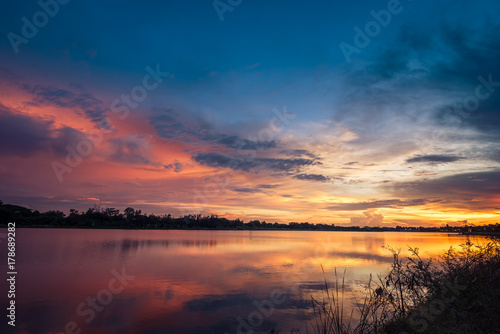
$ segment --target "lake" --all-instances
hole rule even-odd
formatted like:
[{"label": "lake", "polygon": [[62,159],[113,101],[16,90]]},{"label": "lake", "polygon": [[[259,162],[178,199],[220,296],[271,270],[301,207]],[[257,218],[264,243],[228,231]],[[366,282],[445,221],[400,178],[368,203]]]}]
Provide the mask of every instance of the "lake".
[{"label": "lake", "polygon": [[[335,268],[340,279],[345,275],[347,290],[345,298],[347,305],[359,299],[371,274],[385,273],[392,259],[391,253],[383,246],[401,247],[406,252],[407,245],[420,248],[425,256],[440,254],[451,246],[456,246],[466,241],[466,236],[443,233],[269,231],[189,231],[167,230],[90,230],[68,229],[17,229],[16,327],[1,333],[197,333],[268,333],[273,328],[287,334],[294,328],[304,330],[313,317],[311,297],[321,298],[325,279],[333,283]],[[6,261],[1,260],[0,270],[7,272]],[[484,241],[483,237],[470,237],[472,242]],[[5,311],[7,298],[1,298],[1,306]],[[4,280],[2,284],[2,294],[8,290]],[[0,240],[3,254],[6,238]],[[7,321],[2,321],[3,329]]]}]

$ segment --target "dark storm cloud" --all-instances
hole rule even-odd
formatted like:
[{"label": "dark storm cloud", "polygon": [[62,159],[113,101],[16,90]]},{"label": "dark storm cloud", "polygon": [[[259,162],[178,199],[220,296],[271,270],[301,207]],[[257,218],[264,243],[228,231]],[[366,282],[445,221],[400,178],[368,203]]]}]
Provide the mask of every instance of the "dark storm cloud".
[{"label": "dark storm cloud", "polygon": [[62,155],[67,153],[66,146],[71,145],[75,146],[79,141],[86,138],[80,131],[68,127],[64,127],[57,129],[53,129],[53,122],[50,120],[24,115],[16,112],[0,104],[0,154],[5,155],[24,156],[28,156],[37,152],[46,151],[50,150],[56,153]]},{"label": "dark storm cloud", "polygon": [[294,175],[294,178],[297,179],[302,180],[315,181],[324,182],[329,181],[329,178],[323,175],[319,174],[307,174],[304,173],[300,174]]},{"label": "dark storm cloud", "polygon": [[87,93],[74,92],[66,89],[61,89],[48,86],[37,85],[33,86],[27,85],[23,85],[24,90],[32,94],[34,99],[28,103],[30,104],[37,105],[47,105],[73,109],[78,113],[83,114],[93,121],[98,123],[105,120],[105,114],[107,110],[102,101]]},{"label": "dark storm cloud", "polygon": [[331,210],[348,211],[353,211],[373,209],[382,208],[398,208],[414,206],[425,205],[431,201],[424,199],[415,199],[403,201],[398,199],[393,199],[391,200],[381,200],[368,202],[350,203],[340,203],[328,206],[327,208]]},{"label": "dark storm cloud", "polygon": [[449,163],[458,161],[463,159],[462,157],[451,155],[417,155],[413,157],[406,160],[407,163]]}]

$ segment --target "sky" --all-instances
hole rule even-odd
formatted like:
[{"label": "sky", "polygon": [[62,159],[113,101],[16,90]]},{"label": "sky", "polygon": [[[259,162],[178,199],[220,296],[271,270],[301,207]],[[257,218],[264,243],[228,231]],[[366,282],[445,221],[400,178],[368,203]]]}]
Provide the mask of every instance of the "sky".
[{"label": "sky", "polygon": [[43,211],[114,207],[122,210],[130,206],[145,213],[183,215],[191,213],[214,214],[232,219],[370,226],[431,226],[496,223],[500,217],[500,36],[500,3],[493,1],[415,1],[263,1],[259,0],[135,1],[22,0],[4,4],[0,19],[0,201]]}]

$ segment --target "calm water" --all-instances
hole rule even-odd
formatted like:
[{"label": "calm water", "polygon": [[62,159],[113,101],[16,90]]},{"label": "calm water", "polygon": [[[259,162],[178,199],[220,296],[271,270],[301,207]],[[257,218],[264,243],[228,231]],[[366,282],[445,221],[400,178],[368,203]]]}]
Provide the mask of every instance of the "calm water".
[{"label": "calm water", "polygon": [[[81,333],[235,333],[267,333],[273,328],[289,334],[292,328],[305,329],[305,323],[312,319],[311,296],[321,297],[324,277],[321,266],[325,269],[327,280],[334,281],[334,268],[341,274],[346,268],[346,280],[349,287],[346,297],[349,302],[361,293],[371,274],[384,273],[391,261],[390,253],[381,246],[388,245],[406,249],[406,245],[419,247],[429,255],[440,253],[451,246],[465,242],[465,237],[453,234],[342,232],[260,231],[158,231],[17,229],[17,285],[16,292],[17,318],[15,331],[8,327],[3,333]],[[5,261],[1,260],[0,271],[7,272]],[[1,298],[3,311],[7,307],[6,298]],[[3,280],[2,295],[8,290]],[[4,255],[5,238],[0,243]],[[5,328],[6,321],[2,321],[1,328]],[[484,240],[475,238],[470,241]]]}]

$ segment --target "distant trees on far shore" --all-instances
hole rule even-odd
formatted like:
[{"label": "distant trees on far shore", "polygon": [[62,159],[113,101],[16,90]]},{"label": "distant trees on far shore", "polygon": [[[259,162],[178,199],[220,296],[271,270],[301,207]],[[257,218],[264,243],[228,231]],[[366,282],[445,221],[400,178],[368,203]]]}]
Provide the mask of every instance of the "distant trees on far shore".
[{"label": "distant trees on far shore", "polygon": [[480,226],[466,225],[455,227],[447,225],[442,227],[382,227],[336,226],[332,224],[319,224],[291,222],[287,224],[279,223],[267,223],[266,221],[252,220],[246,223],[239,219],[229,219],[212,214],[212,215],[191,214],[176,218],[169,214],[160,215],[144,214],[140,211],[128,206],[122,213],[117,208],[106,208],[94,207],[82,212],[71,208],[69,215],[56,209],[41,213],[38,211],[15,205],[5,204],[0,200],[0,224],[5,225],[9,222],[15,222],[17,227],[100,228],[149,229],[212,229],[249,230],[270,229],[274,230],[337,231],[403,231],[414,232],[418,231],[431,232],[454,232],[471,233],[500,234],[500,224]]}]

